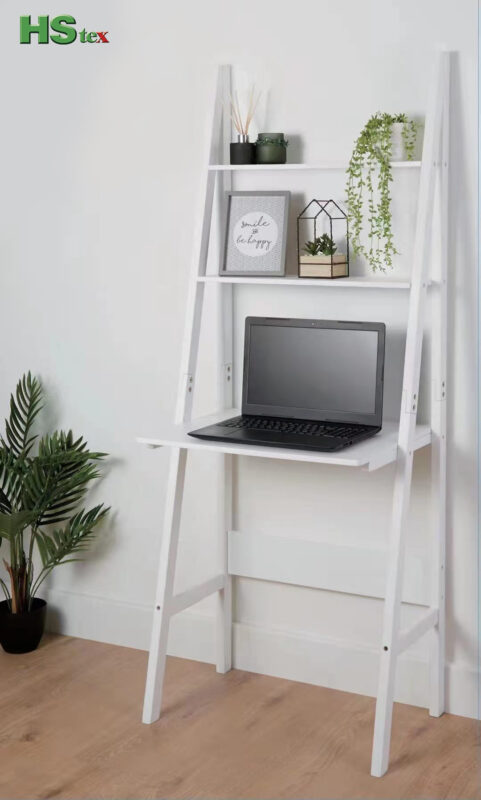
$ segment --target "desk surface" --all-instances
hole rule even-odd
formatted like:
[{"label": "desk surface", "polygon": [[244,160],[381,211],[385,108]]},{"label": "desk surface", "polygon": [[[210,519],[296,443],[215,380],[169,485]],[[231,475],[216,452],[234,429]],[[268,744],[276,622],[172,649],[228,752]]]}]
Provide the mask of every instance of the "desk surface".
[{"label": "desk surface", "polygon": [[[393,422],[384,422],[382,431],[374,437],[335,453],[325,453],[308,450],[296,450],[283,448],[202,440],[189,436],[188,432],[237,415],[241,412],[235,409],[221,411],[215,414],[193,420],[188,424],[161,423],[158,430],[154,436],[138,437],[137,442],[152,447],[176,447],[192,450],[199,450],[252,457],[256,457],[363,468],[369,471],[375,470],[395,461],[397,453],[398,424]],[[417,425],[414,448],[419,449],[431,443],[431,431],[429,425]]]}]

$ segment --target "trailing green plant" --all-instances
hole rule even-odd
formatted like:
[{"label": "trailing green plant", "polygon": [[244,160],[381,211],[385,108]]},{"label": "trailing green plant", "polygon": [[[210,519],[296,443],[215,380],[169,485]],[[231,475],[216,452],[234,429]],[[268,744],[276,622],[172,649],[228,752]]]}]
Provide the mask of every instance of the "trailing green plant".
[{"label": "trailing green plant", "polygon": [[309,254],[314,256],[319,254],[328,255],[332,255],[337,251],[337,247],[331,237],[326,233],[319,237],[316,237],[313,241],[309,241],[304,245],[303,250]]},{"label": "trailing green plant", "polygon": [[[373,271],[385,271],[393,266],[393,258],[398,252],[395,248],[392,229],[391,202],[390,185],[392,181],[391,157],[392,153],[392,127],[394,123],[403,123],[402,136],[408,161],[413,159],[417,128],[416,123],[404,114],[392,115],[378,112],[369,119],[355,143],[347,172],[347,191],[348,213],[352,247],[355,253],[366,257]],[[367,234],[368,245],[362,242],[363,222],[366,210],[369,226]]]},{"label": "trailing green plant", "polygon": [[[43,394],[40,382],[28,372],[17,384],[15,395],[11,395],[9,417],[5,421],[5,436],[0,437],[0,540],[5,539],[10,551],[9,561],[3,560],[10,579],[10,587],[0,578],[0,583],[13,614],[30,610],[32,600],[40,585],[57,565],[79,560],[95,535],[97,526],[110,510],[101,504],[87,510],[80,506],[90,483],[100,475],[96,464],[107,454],[89,451],[83,437],[75,439],[72,432],[56,431],[41,437],[33,432],[33,427],[42,405]],[[35,577],[33,560],[35,545],[40,555],[41,567]]]}]

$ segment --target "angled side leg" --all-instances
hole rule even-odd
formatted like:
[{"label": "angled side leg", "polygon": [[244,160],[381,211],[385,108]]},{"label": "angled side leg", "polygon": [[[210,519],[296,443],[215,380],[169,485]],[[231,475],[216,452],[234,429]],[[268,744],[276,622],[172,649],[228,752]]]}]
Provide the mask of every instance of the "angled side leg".
[{"label": "angled side leg", "polygon": [[426,276],[432,232],[431,228],[435,178],[435,170],[439,165],[442,138],[441,131],[445,87],[449,74],[449,53],[439,53],[434,76],[434,88],[429,97],[430,105],[426,120],[413,257],[412,284],[408,317],[397,459],[392,509],[391,534],[384,613],[383,633],[373,746],[371,772],[373,776],[380,777],[388,770],[396,663],[399,650],[400,618],[405,536],[411,489],[413,457],[412,443],[415,432],[418,399],[427,280]]},{"label": "angled side leg", "polygon": [[[216,622],[216,668],[218,673],[227,673],[232,667],[232,579],[228,571],[228,532],[232,529],[233,475],[233,456],[229,454],[220,456],[218,493],[220,500],[218,538],[220,569],[224,576],[224,588],[219,591],[217,597]],[[221,357],[218,393],[220,405],[225,408],[231,408],[233,404],[233,327],[234,307],[232,286],[218,286],[217,298],[219,315],[218,324],[221,335]],[[232,76],[230,67],[225,67],[220,76],[220,88],[223,109],[221,146],[224,162],[228,164],[231,136],[230,100],[232,92]],[[218,176],[218,217],[223,231],[227,223],[227,209],[225,199],[226,192],[232,189],[232,173],[224,172]],[[219,265],[223,257],[223,250],[219,249],[218,253]]]},{"label": "angled side leg", "polygon": [[171,611],[170,607],[172,598],[178,545],[182,498],[184,484],[187,450],[175,448],[171,453],[164,518],[164,524],[159,563],[158,579],[156,592],[149,658],[142,721],[148,724],[157,720],[160,714],[167,650],[167,643]]},{"label": "angled side leg", "polygon": [[446,406],[447,384],[447,273],[449,217],[448,204],[449,144],[449,70],[444,86],[442,153],[438,184],[440,252],[438,258],[439,263],[437,289],[432,301],[432,317],[431,358],[433,377],[431,391],[432,444],[431,449],[432,513],[432,606],[438,608],[438,623],[431,634],[430,651],[430,691],[429,712],[431,716],[438,717],[444,713],[445,707],[445,568],[446,514]]},{"label": "angled side leg", "polygon": [[409,505],[412,474],[412,451],[398,456],[394,488],[391,547],[389,556],[387,586],[384,610],[383,635],[374,734],[371,770],[373,776],[380,777],[388,770],[389,758],[397,651],[397,645],[400,629],[401,596],[403,572],[405,532]]},{"label": "angled side leg", "polygon": [[231,526],[233,457],[230,453],[223,456],[223,463],[221,467],[220,481],[223,485],[219,488],[223,499],[220,516],[219,533],[219,542],[221,569],[225,577],[225,587],[218,592],[217,604],[216,657],[216,666],[217,672],[222,673],[228,672],[232,667],[232,578],[228,572],[228,532]]},{"label": "angled side leg", "polygon": [[[438,609],[438,622],[431,634],[430,645],[430,687],[429,714],[434,717],[440,717],[445,712],[445,543],[446,521],[445,493],[446,485],[446,453],[445,428],[445,404],[444,398],[437,403],[439,409],[433,409],[432,472],[432,543],[433,551],[432,572],[433,576],[432,597],[432,606]],[[433,392],[438,390],[441,397],[445,392],[442,380],[439,387],[433,386]]]}]

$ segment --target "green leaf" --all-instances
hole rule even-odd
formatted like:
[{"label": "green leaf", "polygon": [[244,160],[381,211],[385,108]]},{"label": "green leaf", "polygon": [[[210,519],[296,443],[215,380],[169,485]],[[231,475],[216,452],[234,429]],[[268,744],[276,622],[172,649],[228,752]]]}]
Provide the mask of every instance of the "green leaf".
[{"label": "green leaf", "polygon": [[32,512],[28,511],[19,511],[21,512],[7,513],[0,513],[0,535],[5,538],[11,541],[29,525],[32,520]]},{"label": "green leaf", "polygon": [[111,509],[98,505],[88,511],[82,510],[73,516],[63,529],[56,529],[48,533],[40,530],[36,532],[35,537],[44,569],[50,569],[59,564],[81,559],[81,553],[88,547],[95,535],[97,526]]},{"label": "green leaf", "polygon": [[38,454],[31,462],[23,480],[23,507],[37,509],[36,525],[43,525],[61,522],[69,518],[83,498],[91,481],[100,475],[96,463],[106,454],[89,451],[82,437],[75,440],[71,431],[67,432],[56,432],[41,439],[39,443]]},{"label": "green leaf", "polygon": [[[404,114],[392,114],[377,112],[367,122],[356,141],[347,172],[347,182],[346,186],[349,224],[351,233],[351,243],[355,254],[365,256],[374,271],[379,270],[383,271],[392,267],[393,257],[397,252],[394,243],[392,231],[390,185],[392,181],[391,159],[392,147],[391,131],[394,122],[403,122],[402,134],[408,159],[413,157],[416,135],[416,124]],[[367,205],[369,229],[367,233],[368,245],[362,239],[365,204]],[[366,176],[363,180],[363,169]]]},{"label": "green leaf", "polygon": [[31,430],[37,416],[42,407],[42,389],[39,381],[29,373],[18,382],[15,393],[10,399],[10,417],[5,421],[6,437],[9,449],[17,456],[28,455],[37,437],[31,434]]}]

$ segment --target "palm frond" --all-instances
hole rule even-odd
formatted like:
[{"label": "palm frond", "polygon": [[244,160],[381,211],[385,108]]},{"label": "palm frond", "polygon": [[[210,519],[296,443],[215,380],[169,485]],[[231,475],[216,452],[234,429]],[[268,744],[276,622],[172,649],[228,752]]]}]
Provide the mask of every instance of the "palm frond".
[{"label": "palm frond", "polygon": [[82,437],[75,440],[71,431],[67,432],[56,432],[41,439],[39,443],[38,454],[31,462],[23,481],[22,504],[24,508],[37,509],[37,526],[66,521],[77,507],[87,491],[89,482],[100,475],[95,462],[103,458],[105,454],[89,451]]},{"label": "palm frond", "polygon": [[6,538],[10,541],[14,540],[32,521],[33,516],[32,512],[26,511],[19,511],[21,512],[7,513],[0,513],[0,536]]},{"label": "palm frond", "polygon": [[44,570],[49,570],[61,563],[82,560],[81,555],[88,547],[95,535],[97,526],[106,515],[110,509],[104,507],[102,503],[88,511],[82,510],[73,516],[63,529],[55,529],[48,533],[38,530],[35,535]]},{"label": "palm frond", "polygon": [[0,511],[5,512],[21,507],[21,499],[23,488],[23,480],[29,469],[30,458],[22,454],[18,456],[8,447],[0,447]]},{"label": "palm frond", "polygon": [[37,437],[30,434],[36,417],[42,407],[42,388],[40,382],[29,373],[21,378],[16,386],[15,397],[12,393],[10,400],[10,417],[5,421],[6,439],[9,447],[16,456],[28,455]]}]

